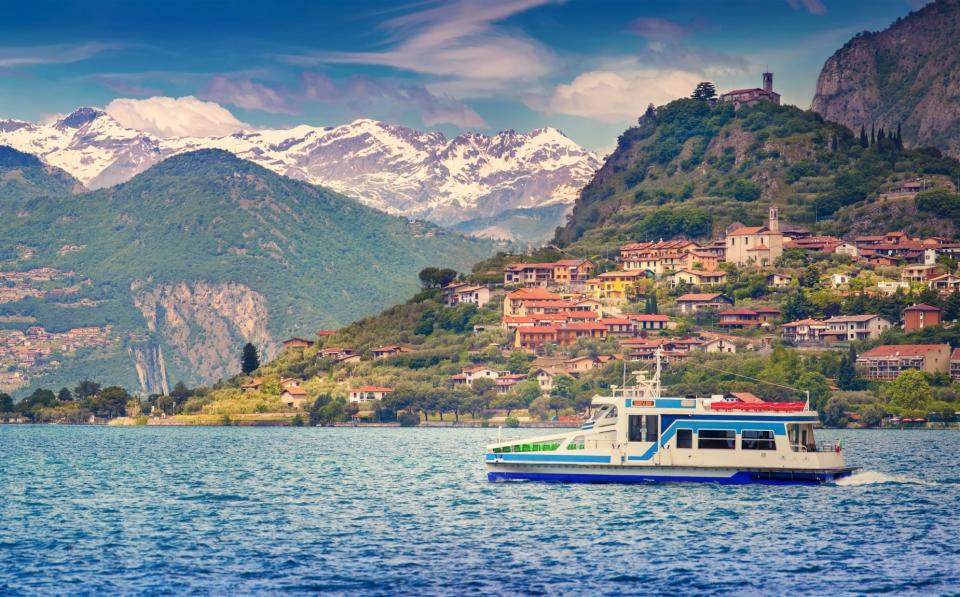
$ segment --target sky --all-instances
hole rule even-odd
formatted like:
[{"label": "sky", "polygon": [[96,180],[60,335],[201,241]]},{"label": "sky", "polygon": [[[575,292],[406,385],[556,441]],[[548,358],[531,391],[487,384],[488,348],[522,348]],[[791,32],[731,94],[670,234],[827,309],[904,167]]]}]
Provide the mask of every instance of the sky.
[{"label": "sky", "polygon": [[487,134],[507,129],[525,131],[552,125],[590,150],[605,151],[651,102],[658,105],[690,93],[698,81],[712,80],[720,90],[760,85],[762,71],[770,69],[784,102],[808,108],[822,63],[857,32],[880,29],[924,4],[926,0],[450,0],[376,1],[112,0],[54,1],[6,2],[0,21],[0,117],[48,122],[81,106],[102,107],[124,124],[163,136],[228,134],[240,129],[338,125],[359,118],[371,118],[452,135],[471,130]]}]

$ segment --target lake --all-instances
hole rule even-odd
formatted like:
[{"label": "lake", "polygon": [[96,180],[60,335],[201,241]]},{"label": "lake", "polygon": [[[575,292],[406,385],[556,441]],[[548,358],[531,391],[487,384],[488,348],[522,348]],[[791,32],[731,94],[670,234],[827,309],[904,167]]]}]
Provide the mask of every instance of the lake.
[{"label": "lake", "polygon": [[[956,593],[960,587],[960,433],[953,431],[820,431],[819,440],[844,439],[848,462],[867,471],[835,486],[721,486],[713,484],[579,485],[486,482],[482,447],[498,433],[493,429],[199,428],[0,426],[0,593],[314,593],[628,593]],[[537,430],[510,430],[512,435],[537,435]]]}]

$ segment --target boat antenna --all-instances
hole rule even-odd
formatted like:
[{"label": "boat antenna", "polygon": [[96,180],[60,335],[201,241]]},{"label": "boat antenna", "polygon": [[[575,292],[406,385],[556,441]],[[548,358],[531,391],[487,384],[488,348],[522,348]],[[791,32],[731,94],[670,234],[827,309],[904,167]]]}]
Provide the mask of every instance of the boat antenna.
[{"label": "boat antenna", "polygon": [[656,368],[654,376],[654,386],[655,396],[661,396],[661,373],[662,367],[661,363],[662,353],[662,346],[658,346],[655,353],[656,363]]}]

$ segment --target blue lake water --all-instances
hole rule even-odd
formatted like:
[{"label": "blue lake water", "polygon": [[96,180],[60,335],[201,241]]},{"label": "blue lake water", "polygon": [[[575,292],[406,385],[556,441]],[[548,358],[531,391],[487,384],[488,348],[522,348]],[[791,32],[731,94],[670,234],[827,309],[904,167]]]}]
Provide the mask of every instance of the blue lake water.
[{"label": "blue lake water", "polygon": [[[0,426],[0,594],[341,592],[346,593],[599,593],[956,593],[960,588],[960,432],[951,431],[821,431],[820,440],[844,437],[848,461],[868,471],[837,486],[721,486],[713,484],[615,485],[570,485],[486,482],[482,447],[497,435],[494,429],[127,428],[46,426]],[[512,435],[536,435],[521,429]]]}]

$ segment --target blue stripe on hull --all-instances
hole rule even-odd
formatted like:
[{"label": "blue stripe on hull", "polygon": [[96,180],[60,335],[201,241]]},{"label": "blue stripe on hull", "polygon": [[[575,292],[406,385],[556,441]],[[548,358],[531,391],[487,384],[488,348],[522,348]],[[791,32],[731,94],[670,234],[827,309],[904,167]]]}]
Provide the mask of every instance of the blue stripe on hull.
[{"label": "blue stripe on hull", "polygon": [[850,474],[850,472],[837,473],[829,472],[751,471],[740,471],[730,476],[694,476],[627,474],[554,473],[528,472],[498,472],[490,471],[488,475],[488,481],[513,480],[525,480],[547,482],[574,483],[651,483],[674,482],[711,482],[721,484],[819,484],[828,483]]}]

